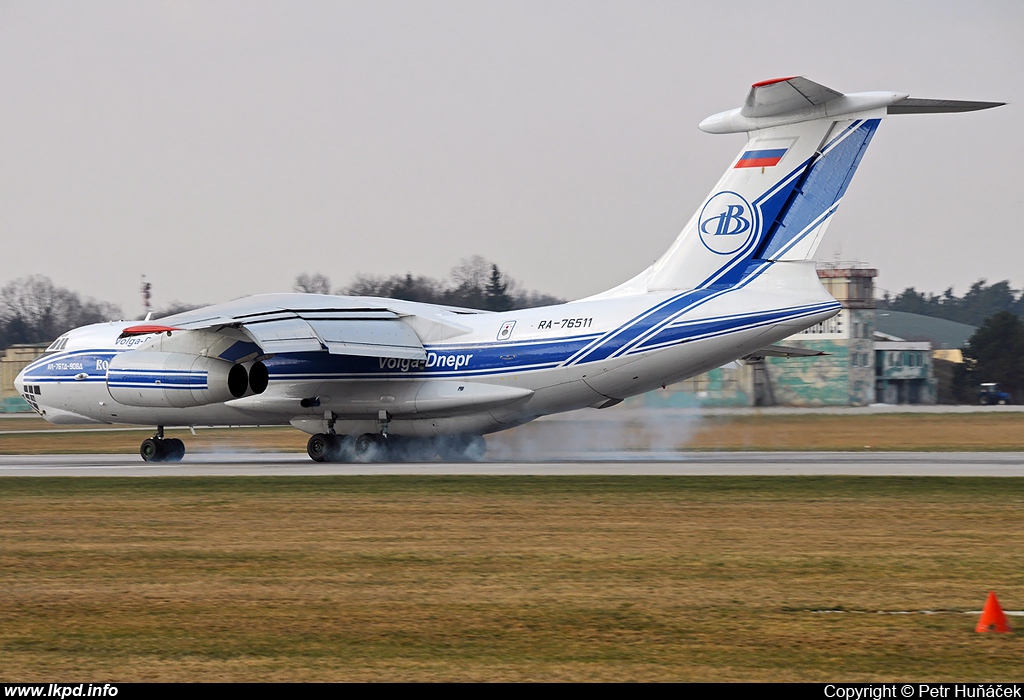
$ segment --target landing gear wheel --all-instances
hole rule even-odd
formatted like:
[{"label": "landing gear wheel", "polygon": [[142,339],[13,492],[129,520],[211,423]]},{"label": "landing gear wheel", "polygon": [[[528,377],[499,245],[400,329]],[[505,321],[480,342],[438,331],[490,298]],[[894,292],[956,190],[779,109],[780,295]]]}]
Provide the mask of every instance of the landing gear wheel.
[{"label": "landing gear wheel", "polygon": [[389,454],[389,449],[388,440],[382,435],[375,433],[367,433],[359,436],[355,441],[354,446],[354,451],[355,461],[362,462],[378,462],[387,461]]},{"label": "landing gear wheel", "polygon": [[350,462],[354,460],[354,446],[355,440],[352,436],[320,433],[312,436],[307,443],[307,452],[311,459],[317,462]]},{"label": "landing gear wheel", "polygon": [[144,461],[149,462],[158,462],[163,461],[164,451],[162,441],[154,438],[148,438],[141,443],[140,450],[140,454]]},{"label": "landing gear wheel", "polygon": [[164,440],[164,446],[166,450],[166,455],[164,461],[175,462],[181,461],[186,451],[185,445],[181,439],[174,438]]},{"label": "landing gear wheel", "polygon": [[149,462],[177,462],[182,459],[186,451],[183,441],[175,438],[165,439],[158,437],[153,437],[143,441],[140,446],[140,454],[144,461]]},{"label": "landing gear wheel", "polygon": [[328,456],[331,450],[332,436],[320,433],[312,435],[307,443],[307,452],[309,456],[313,461],[320,462],[328,461]]}]

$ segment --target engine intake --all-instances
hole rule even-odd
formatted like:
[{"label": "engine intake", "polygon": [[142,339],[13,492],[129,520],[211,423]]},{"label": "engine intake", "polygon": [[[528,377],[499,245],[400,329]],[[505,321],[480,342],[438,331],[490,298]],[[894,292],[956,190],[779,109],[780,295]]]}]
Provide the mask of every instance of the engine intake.
[{"label": "engine intake", "polygon": [[223,402],[243,396],[250,387],[249,373],[244,366],[219,359],[183,353],[170,353],[150,351],[122,352],[110,361],[107,376],[107,387],[112,399],[124,405],[158,408],[167,407],[189,407]]}]

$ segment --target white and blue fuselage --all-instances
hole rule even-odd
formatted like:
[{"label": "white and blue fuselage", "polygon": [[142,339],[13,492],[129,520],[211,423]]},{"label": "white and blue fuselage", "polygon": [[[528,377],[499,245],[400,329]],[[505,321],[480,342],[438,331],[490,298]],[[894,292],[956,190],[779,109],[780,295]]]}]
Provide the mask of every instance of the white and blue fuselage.
[{"label": "white and blue fuselage", "polygon": [[[357,298],[358,303],[381,305],[411,315],[447,316],[470,331],[446,341],[424,343],[425,359],[336,355],[320,352],[281,353],[263,360],[269,372],[269,386],[262,394],[197,406],[127,406],[119,403],[110,389],[120,380],[109,371],[118,354],[146,352],[147,336],[122,336],[122,331],[136,322],[97,324],[70,332],[59,341],[63,349],[48,353],[27,367],[18,378],[18,389],[53,423],[95,422],[152,425],[252,425],[293,424],[311,433],[322,431],[326,409],[338,420],[337,429],[351,435],[374,430],[382,410],[388,413],[391,434],[424,435],[494,432],[547,414],[609,404],[703,372],[767,346],[836,314],[841,306],[819,284],[812,262],[758,264],[741,283],[725,288],[623,295],[502,313],[465,313],[412,302]],[[472,400],[432,410],[416,403],[422,386],[432,382],[454,387],[469,385],[521,390],[521,394],[482,391]],[[236,313],[246,307],[331,305],[330,296],[286,294],[253,297],[204,309],[204,313]],[[220,356],[228,361],[258,352],[251,342],[239,340]],[[188,387],[205,378],[194,377],[181,382]],[[165,374],[162,387],[175,380]]]}]

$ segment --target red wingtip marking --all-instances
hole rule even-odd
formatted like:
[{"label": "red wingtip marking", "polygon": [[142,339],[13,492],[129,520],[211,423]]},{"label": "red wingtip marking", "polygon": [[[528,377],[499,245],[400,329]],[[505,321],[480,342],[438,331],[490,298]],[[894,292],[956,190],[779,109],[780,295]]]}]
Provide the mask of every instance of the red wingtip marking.
[{"label": "red wingtip marking", "polygon": [[156,333],[175,331],[180,329],[173,327],[158,325],[152,325],[142,324],[125,328],[120,335],[127,336]]},{"label": "red wingtip marking", "polygon": [[752,88],[762,87],[782,82],[786,82],[800,76],[790,76],[787,77],[772,79],[756,82],[752,84]]}]

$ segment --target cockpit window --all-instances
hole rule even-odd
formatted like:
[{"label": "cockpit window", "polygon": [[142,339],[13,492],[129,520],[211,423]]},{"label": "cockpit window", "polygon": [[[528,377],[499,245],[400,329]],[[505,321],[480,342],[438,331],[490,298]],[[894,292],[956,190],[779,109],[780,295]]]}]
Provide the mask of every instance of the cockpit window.
[{"label": "cockpit window", "polygon": [[54,352],[59,351],[64,349],[67,344],[68,340],[68,335],[63,335],[56,340],[47,348],[46,352]]}]

